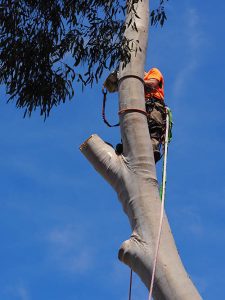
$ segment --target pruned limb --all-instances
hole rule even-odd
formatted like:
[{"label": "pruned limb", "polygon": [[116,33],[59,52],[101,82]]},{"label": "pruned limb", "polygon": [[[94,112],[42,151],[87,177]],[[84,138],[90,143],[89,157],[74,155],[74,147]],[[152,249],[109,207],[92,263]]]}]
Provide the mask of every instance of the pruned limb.
[{"label": "pruned limb", "polygon": [[121,165],[120,161],[117,156],[114,149],[107,143],[104,142],[98,135],[94,134],[93,134],[80,146],[80,150],[86,157],[94,167],[108,182],[110,184],[115,188],[115,187],[118,183]]},{"label": "pruned limb", "polygon": [[[159,223],[160,211],[161,203],[159,198],[158,185],[156,180],[145,173],[141,175],[136,173],[129,164],[129,161],[123,156],[118,156],[112,147],[107,144],[96,135],[92,135],[81,147],[81,150],[94,167],[115,189],[131,224],[132,232],[131,238],[123,243],[119,251],[119,259],[132,268],[140,277],[145,284],[147,288],[149,288],[153,264],[153,259],[156,242]],[[154,295],[155,299],[184,300],[194,300],[201,299],[183,267],[175,246],[169,225],[166,217],[164,217],[164,221],[160,247],[156,275]]]}]

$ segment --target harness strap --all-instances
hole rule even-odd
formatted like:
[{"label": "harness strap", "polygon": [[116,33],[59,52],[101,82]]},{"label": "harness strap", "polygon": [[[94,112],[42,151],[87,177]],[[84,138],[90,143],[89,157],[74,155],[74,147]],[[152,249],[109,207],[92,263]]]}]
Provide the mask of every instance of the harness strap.
[{"label": "harness strap", "polygon": [[106,118],[105,111],[107,96],[107,90],[106,90],[103,88],[102,87],[103,99],[102,113],[102,117],[104,122],[107,126],[113,128],[111,127],[116,127],[120,125],[119,123],[112,125],[108,122]]},{"label": "harness strap", "polygon": [[[146,99],[145,100],[146,108],[154,109],[152,108],[154,108],[162,113],[165,113],[166,104],[159,99],[153,98],[148,98]],[[159,105],[159,106],[157,105],[158,103]]]}]

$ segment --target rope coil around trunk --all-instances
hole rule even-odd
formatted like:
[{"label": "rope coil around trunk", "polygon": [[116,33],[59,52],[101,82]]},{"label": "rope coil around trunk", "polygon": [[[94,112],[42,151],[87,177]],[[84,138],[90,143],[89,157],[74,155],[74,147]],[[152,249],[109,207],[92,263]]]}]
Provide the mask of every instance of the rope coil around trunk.
[{"label": "rope coil around trunk", "polygon": [[145,84],[144,79],[136,75],[124,75],[126,76],[122,76],[122,77],[118,79],[118,87],[120,85],[122,81],[128,78],[134,78],[140,80],[138,81],[142,81],[141,82],[145,87]]},{"label": "rope coil around trunk", "polygon": [[133,108],[125,108],[127,109],[123,109],[118,112],[119,115],[123,114],[127,112],[137,112],[143,114],[147,117],[148,115],[148,113],[144,110]]}]

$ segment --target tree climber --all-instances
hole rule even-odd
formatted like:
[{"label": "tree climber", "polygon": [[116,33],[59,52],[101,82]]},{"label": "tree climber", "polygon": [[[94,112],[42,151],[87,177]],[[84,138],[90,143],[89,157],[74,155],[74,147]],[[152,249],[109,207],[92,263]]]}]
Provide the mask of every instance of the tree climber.
[{"label": "tree climber", "polygon": [[[145,91],[145,99],[147,116],[149,131],[152,142],[153,149],[155,162],[159,161],[161,157],[160,148],[164,140],[165,126],[166,114],[165,110],[164,95],[164,80],[162,75],[160,71],[156,68],[152,68],[147,73],[146,71],[144,75]],[[117,154],[122,154],[123,150],[123,144],[116,144],[116,150]]]},{"label": "tree climber", "polygon": [[165,114],[164,91],[164,79],[160,71],[156,68],[151,68],[148,72],[144,74],[145,90],[146,111],[148,115],[147,119],[148,119],[149,132],[151,137],[154,154],[155,162],[159,161],[161,157],[160,148],[164,140],[165,126],[166,112]]}]

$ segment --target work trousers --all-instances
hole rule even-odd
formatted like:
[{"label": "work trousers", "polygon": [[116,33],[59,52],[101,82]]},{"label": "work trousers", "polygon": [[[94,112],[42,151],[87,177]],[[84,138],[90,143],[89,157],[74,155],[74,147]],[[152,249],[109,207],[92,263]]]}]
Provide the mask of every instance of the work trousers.
[{"label": "work trousers", "polygon": [[160,151],[160,147],[162,143],[164,143],[165,132],[166,124],[166,120],[165,103],[160,100],[153,98],[149,99],[146,99],[146,111],[148,115],[147,120],[148,118],[148,124],[150,136],[152,141],[153,151]]}]

